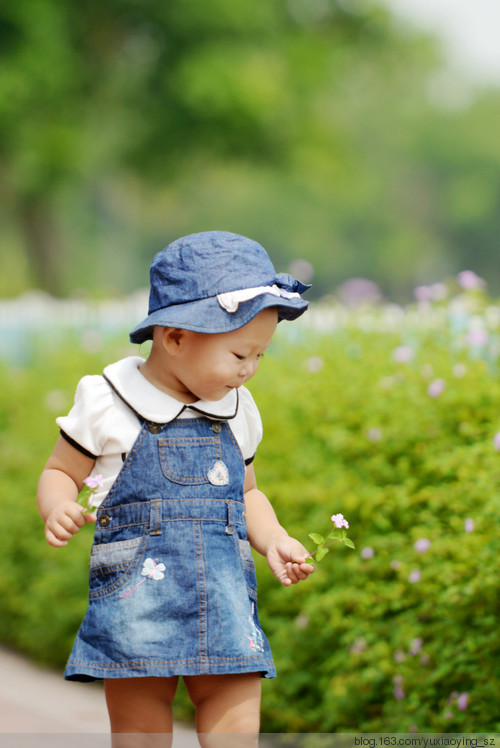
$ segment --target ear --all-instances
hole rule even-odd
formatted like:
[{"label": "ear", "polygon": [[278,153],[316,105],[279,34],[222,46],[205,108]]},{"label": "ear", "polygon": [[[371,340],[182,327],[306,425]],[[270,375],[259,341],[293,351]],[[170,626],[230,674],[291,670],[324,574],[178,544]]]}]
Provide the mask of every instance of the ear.
[{"label": "ear", "polygon": [[189,331],[175,328],[164,328],[162,332],[162,345],[169,355],[175,356],[182,351],[189,335]]}]

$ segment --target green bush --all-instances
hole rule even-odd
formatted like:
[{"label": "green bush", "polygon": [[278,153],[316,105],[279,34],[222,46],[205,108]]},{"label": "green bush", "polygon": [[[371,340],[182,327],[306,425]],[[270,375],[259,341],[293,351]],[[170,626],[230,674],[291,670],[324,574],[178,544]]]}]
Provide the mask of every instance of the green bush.
[{"label": "green bush", "polygon": [[[306,544],[308,532],[328,532],[332,513],[342,512],[348,520],[356,550],[334,548],[306,583],[282,589],[258,557],[260,615],[275,656],[279,678],[264,682],[263,729],[270,732],[403,732],[415,730],[438,732],[500,732],[497,703],[500,686],[499,582],[495,560],[500,544],[498,532],[500,462],[494,439],[500,423],[500,386],[497,367],[499,310],[486,299],[467,298],[419,313],[384,308],[349,313],[334,308],[336,322],[323,332],[315,331],[314,314],[324,318],[333,310],[317,309],[308,323],[283,326],[251,387],[263,415],[265,437],[255,462],[259,484],[272,501],[284,526]],[[77,380],[84,373],[96,372],[123,353],[113,346],[94,354],[85,354],[71,341],[55,351],[36,349],[23,367],[3,366],[0,372],[0,425],[3,507],[0,535],[3,559],[0,581],[0,640],[42,661],[62,668],[86,606],[87,557],[92,528],[87,527],[63,550],[47,546],[33,500],[38,476],[57,436],[53,417],[69,408]],[[470,326],[482,326],[489,337],[480,345],[466,344]],[[394,359],[394,350],[403,345],[414,354],[405,364]]]}]

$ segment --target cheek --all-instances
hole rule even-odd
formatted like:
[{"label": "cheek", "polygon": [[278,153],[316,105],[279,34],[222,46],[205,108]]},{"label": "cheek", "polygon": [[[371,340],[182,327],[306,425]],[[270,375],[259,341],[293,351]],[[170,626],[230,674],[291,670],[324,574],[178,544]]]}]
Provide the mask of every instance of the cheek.
[{"label": "cheek", "polygon": [[234,368],[231,367],[220,362],[217,365],[207,366],[200,362],[195,371],[194,376],[203,387],[207,389],[213,389],[232,380],[235,375]]}]

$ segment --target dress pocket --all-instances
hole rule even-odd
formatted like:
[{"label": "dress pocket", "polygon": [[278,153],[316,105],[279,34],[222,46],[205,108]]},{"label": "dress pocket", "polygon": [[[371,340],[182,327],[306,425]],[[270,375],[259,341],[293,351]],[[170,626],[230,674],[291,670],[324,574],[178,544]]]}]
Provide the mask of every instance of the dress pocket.
[{"label": "dress pocket", "polygon": [[141,560],[147,540],[147,536],[120,541],[94,544],[91,550],[90,565],[90,599],[109,594],[126,582]]},{"label": "dress pocket", "polygon": [[158,443],[160,462],[164,476],[172,482],[183,485],[200,485],[210,482],[209,475],[216,464],[221,461],[221,445],[219,436],[214,433],[214,436],[200,437],[176,437],[159,439]]}]

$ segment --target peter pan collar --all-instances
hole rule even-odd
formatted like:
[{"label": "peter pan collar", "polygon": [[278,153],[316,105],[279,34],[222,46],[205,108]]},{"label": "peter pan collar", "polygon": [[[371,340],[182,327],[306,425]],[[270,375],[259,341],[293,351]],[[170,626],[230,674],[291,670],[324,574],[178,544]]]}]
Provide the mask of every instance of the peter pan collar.
[{"label": "peter pan collar", "polygon": [[232,390],[220,400],[214,401],[199,400],[191,404],[184,404],[157,388],[143,376],[138,367],[145,362],[141,357],[128,357],[106,367],[103,373],[104,377],[120,398],[139,416],[147,421],[158,423],[168,423],[179,417],[182,413],[191,411],[197,415],[201,415],[214,420],[230,420],[237,415],[239,398],[237,390]]}]

